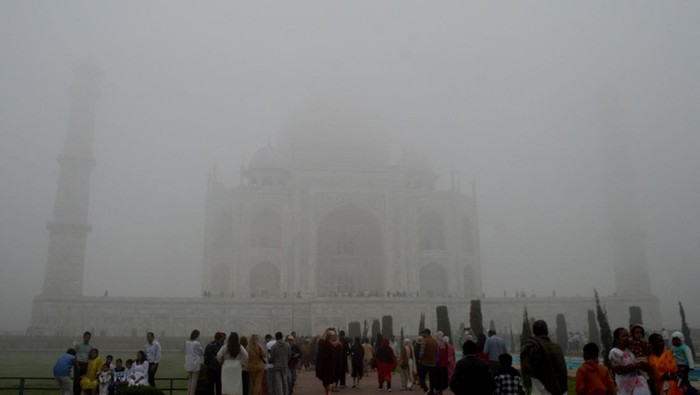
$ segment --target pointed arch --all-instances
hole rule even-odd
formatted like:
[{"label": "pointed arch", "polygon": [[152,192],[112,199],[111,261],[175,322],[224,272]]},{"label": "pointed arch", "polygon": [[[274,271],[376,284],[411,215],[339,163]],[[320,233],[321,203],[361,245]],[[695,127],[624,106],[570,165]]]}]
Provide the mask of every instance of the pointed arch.
[{"label": "pointed arch", "polygon": [[347,204],[335,209],[323,217],[317,229],[317,293],[322,296],[344,293],[384,292],[384,286],[385,270],[381,224],[377,217],[369,211],[354,204]]}]

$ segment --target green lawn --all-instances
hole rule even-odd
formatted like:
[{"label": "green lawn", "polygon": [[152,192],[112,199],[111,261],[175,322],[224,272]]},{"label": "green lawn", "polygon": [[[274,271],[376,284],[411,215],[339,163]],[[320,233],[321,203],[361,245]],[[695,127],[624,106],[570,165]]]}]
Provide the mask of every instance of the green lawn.
[{"label": "green lawn", "polygon": [[[53,376],[53,365],[62,352],[50,351],[11,351],[3,350],[0,360],[0,377],[35,377],[44,378]],[[184,369],[184,352],[167,350],[163,352],[163,357],[156,378],[187,378]],[[101,350],[100,355],[103,359],[110,353],[116,358],[129,359],[135,359],[135,352]],[[28,380],[27,387],[51,387],[55,386],[53,381]],[[0,380],[0,388],[18,385],[18,380]],[[57,390],[49,391],[28,391],[26,395],[39,395],[48,394],[55,395]],[[17,390],[0,390],[0,395],[11,394],[17,394]],[[184,382],[174,383],[174,387],[185,386]],[[185,393],[177,391],[173,393]]]},{"label": "green lawn", "polygon": [[[53,373],[52,369],[57,359],[63,353],[54,351],[11,351],[3,350],[0,360],[0,376],[5,377],[11,376],[12,377],[20,376],[27,377],[52,377]],[[161,362],[157,376],[166,377],[187,377],[184,368],[184,352],[167,350],[163,352],[163,358]],[[104,359],[108,354],[112,354],[115,358],[121,358],[125,361],[130,358],[135,359],[135,352],[121,351],[104,351],[100,350],[100,356]]]}]

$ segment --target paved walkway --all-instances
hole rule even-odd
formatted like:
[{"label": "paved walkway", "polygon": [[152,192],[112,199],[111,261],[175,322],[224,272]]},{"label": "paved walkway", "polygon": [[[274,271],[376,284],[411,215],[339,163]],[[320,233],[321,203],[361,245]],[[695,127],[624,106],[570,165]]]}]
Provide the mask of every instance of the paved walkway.
[{"label": "paved walkway", "polygon": [[[324,395],[325,393],[320,381],[315,376],[315,371],[299,371],[299,374],[293,395]],[[352,378],[348,375],[346,379],[347,388],[342,389],[337,393],[332,393],[339,395],[360,395],[371,394],[375,395],[382,394],[387,394],[386,389],[383,393],[378,391],[377,373],[372,371],[369,375],[361,380],[359,389],[351,388],[352,382]],[[423,391],[415,385],[412,391],[400,391],[400,385],[399,383],[400,377],[399,373],[392,376],[392,394],[396,393],[408,395],[424,395]],[[448,389],[444,394],[452,394]]]}]

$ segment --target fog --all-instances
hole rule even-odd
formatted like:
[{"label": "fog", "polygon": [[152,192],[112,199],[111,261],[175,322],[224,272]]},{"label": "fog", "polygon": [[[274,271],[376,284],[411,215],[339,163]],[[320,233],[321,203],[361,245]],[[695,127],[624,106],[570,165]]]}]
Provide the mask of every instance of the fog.
[{"label": "fog", "polygon": [[606,133],[617,132],[624,140],[628,165],[635,171],[630,183],[645,238],[653,292],[659,296],[665,326],[680,327],[677,302],[683,300],[691,327],[700,325],[700,306],[691,299],[697,293],[700,264],[700,110],[700,2],[412,2],[408,1],[360,2],[74,2],[2,1],[0,9],[0,331],[21,331],[29,325],[32,297],[41,293],[48,243],[47,221],[51,219],[59,168],[56,158],[63,148],[71,99],[72,67],[89,58],[104,70],[96,122],[94,155],[98,163],[92,174],[84,295],[200,296],[206,180],[213,168],[227,187],[239,184],[239,168],[260,146],[283,143],[285,130],[300,112],[326,117],[330,107],[350,116],[371,117],[391,139],[393,162],[405,148],[421,152],[431,161],[445,189],[452,169],[461,173],[463,187],[475,182],[478,201],[483,285],[487,297],[524,291],[528,294],[567,296],[614,293],[603,148]]}]

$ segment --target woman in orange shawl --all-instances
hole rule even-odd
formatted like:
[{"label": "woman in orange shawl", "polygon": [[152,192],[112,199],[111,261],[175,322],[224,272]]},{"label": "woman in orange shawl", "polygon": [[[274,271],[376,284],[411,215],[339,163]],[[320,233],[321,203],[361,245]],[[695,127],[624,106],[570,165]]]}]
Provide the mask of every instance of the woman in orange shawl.
[{"label": "woman in orange shawl", "polygon": [[652,352],[648,358],[648,363],[651,367],[653,372],[653,377],[655,381],[657,389],[660,395],[684,395],[677,385],[677,365],[671,351],[665,349],[665,342],[663,338],[660,334],[654,333],[649,338],[649,342],[652,347]]}]

